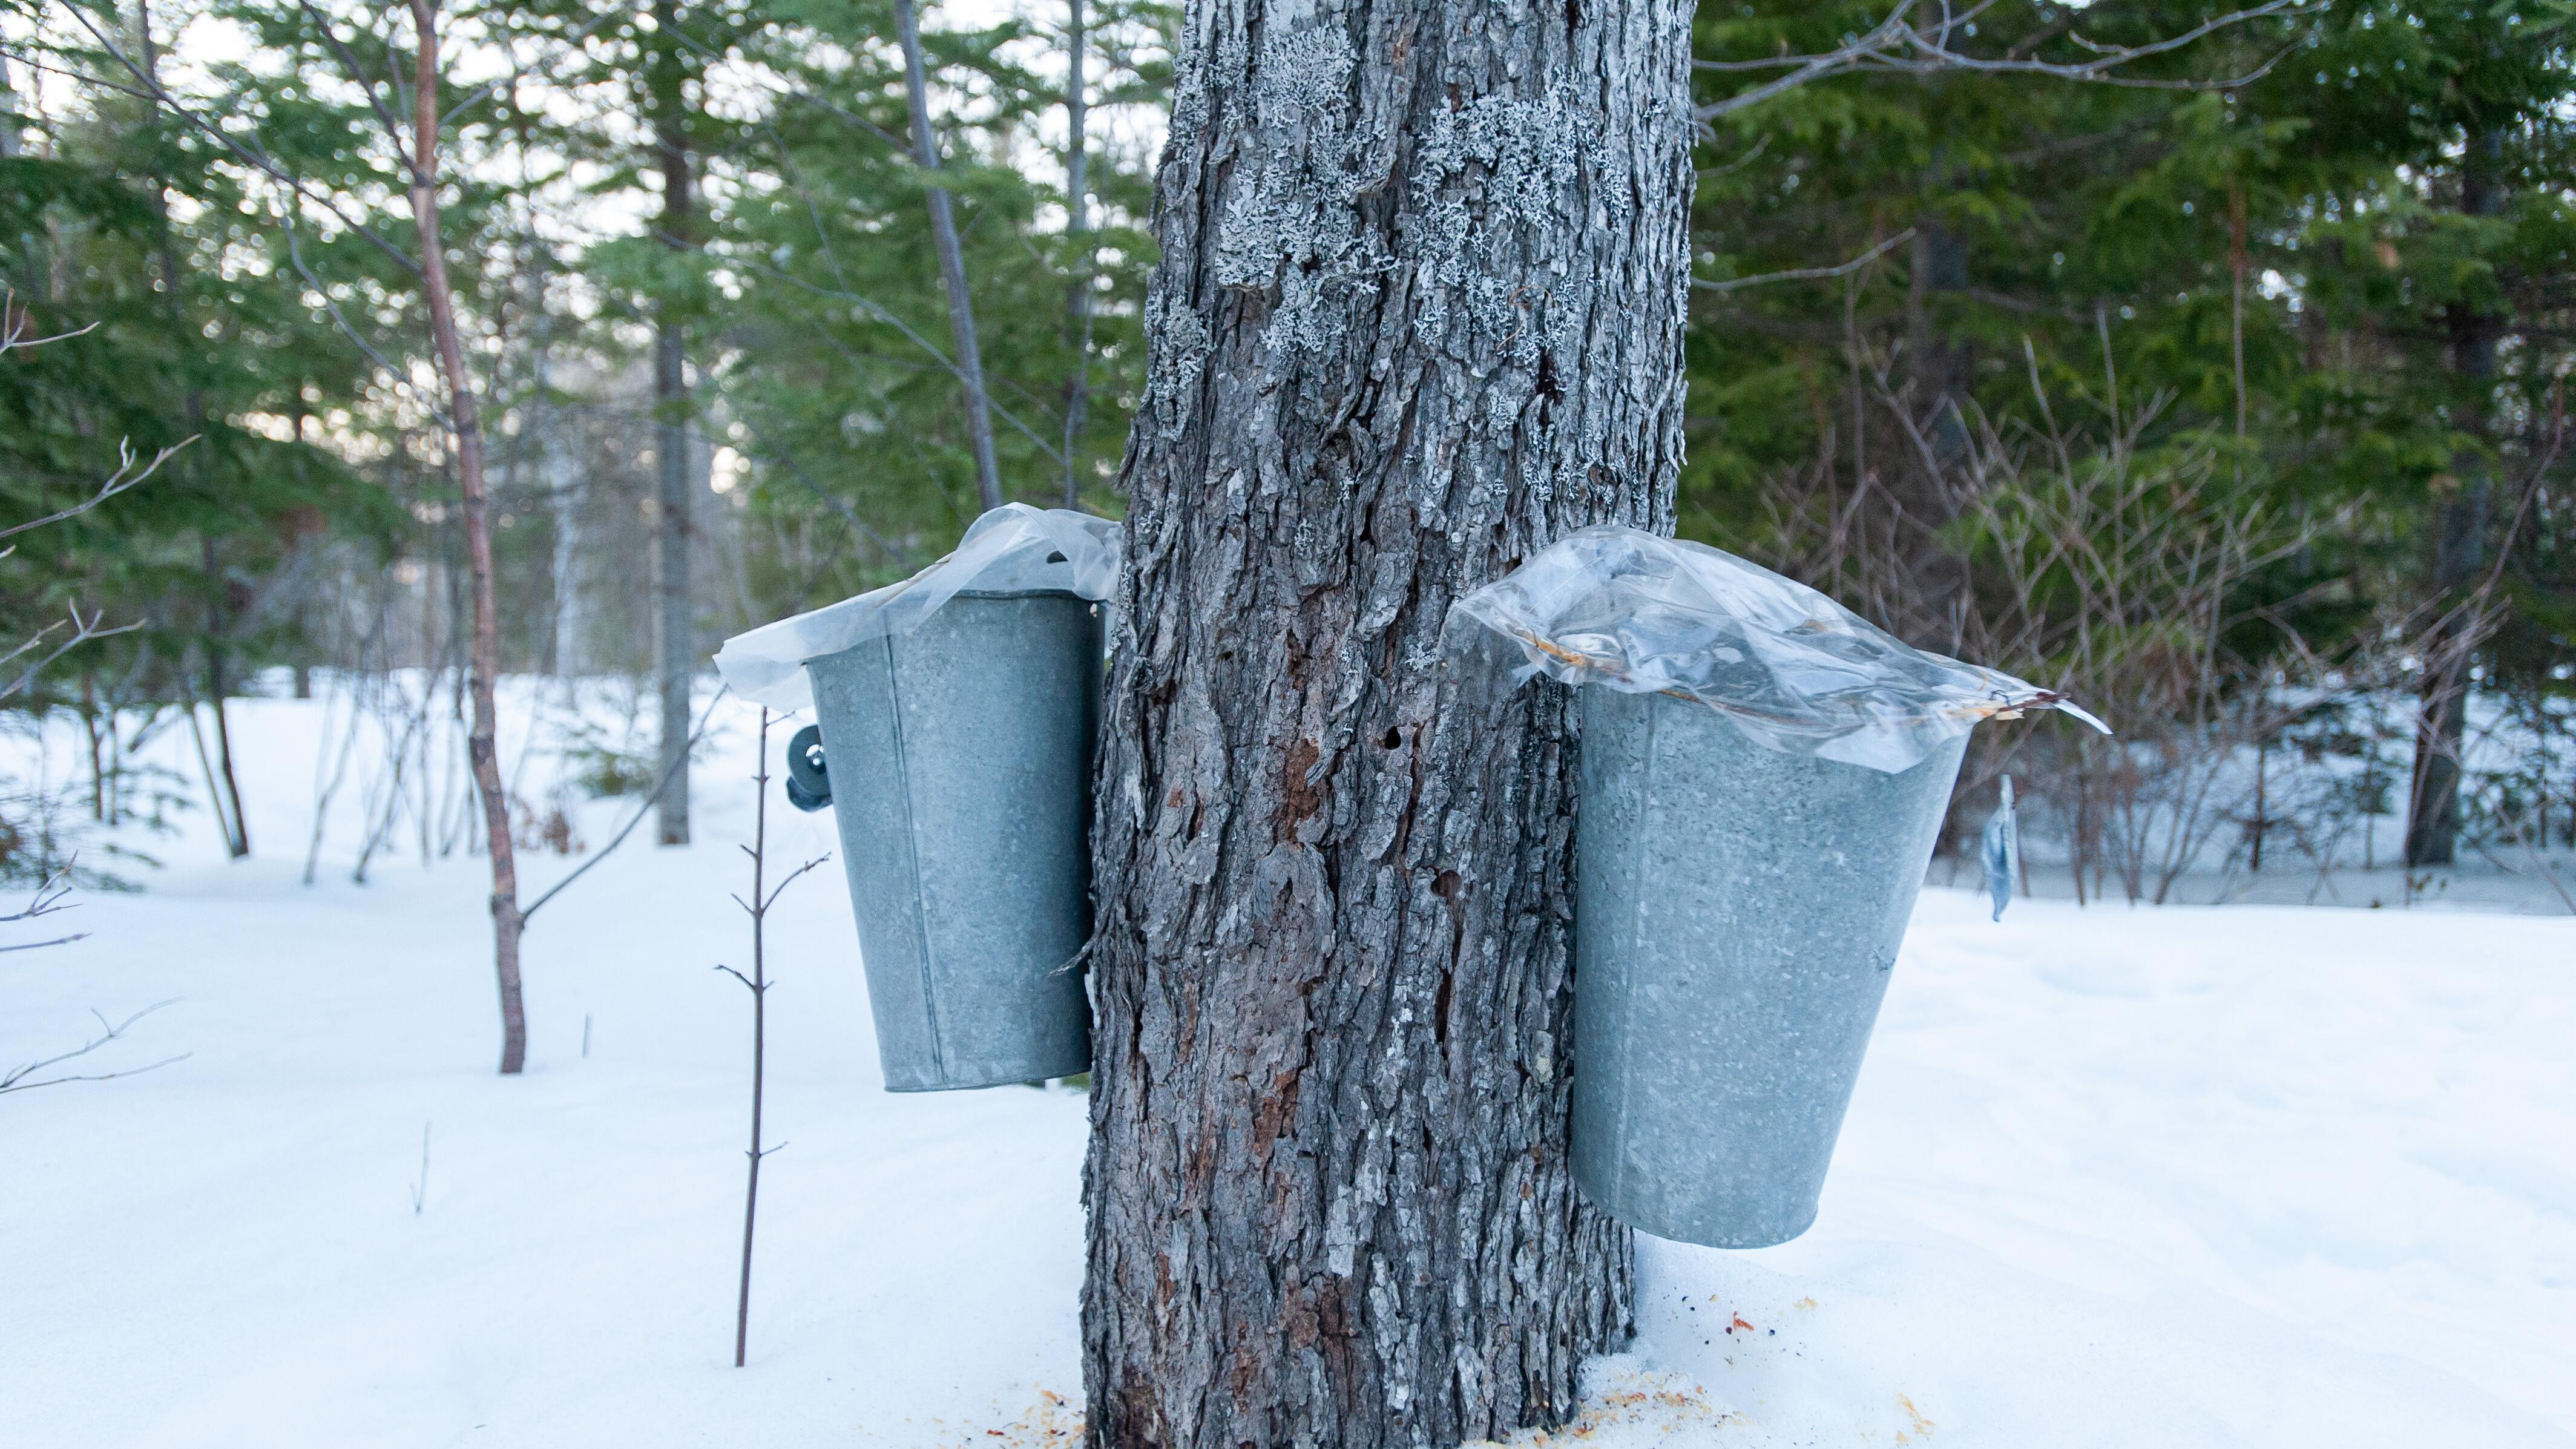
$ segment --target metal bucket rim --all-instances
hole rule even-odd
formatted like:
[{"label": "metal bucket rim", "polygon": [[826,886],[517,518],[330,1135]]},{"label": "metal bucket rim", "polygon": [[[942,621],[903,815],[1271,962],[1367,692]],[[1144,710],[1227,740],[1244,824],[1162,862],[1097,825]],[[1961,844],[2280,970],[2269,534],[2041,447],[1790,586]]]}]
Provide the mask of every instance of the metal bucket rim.
[{"label": "metal bucket rim", "polygon": [[[1003,600],[1059,598],[1096,608],[1100,602],[1088,599],[1076,591],[1057,589],[1005,590],[985,590],[967,589],[956,592],[950,599]],[[846,649],[808,657],[800,663],[800,667],[862,649],[896,635],[878,634],[862,640]]]}]

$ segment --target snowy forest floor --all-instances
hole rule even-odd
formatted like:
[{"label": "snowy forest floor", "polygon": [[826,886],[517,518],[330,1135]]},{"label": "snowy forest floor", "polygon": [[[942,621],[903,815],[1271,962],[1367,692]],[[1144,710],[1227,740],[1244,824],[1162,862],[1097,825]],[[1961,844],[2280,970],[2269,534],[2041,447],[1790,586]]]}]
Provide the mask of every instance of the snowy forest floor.
[{"label": "snowy forest floor", "polygon": [[[751,714],[726,707],[697,778],[697,846],[661,850],[640,835],[537,917],[528,939],[529,1074],[500,1080],[481,861],[379,859],[368,885],[351,882],[357,807],[343,804],[313,886],[299,883],[323,725],[320,704],[252,700],[235,716],[255,857],[225,864],[201,811],[160,839],[135,893],[83,892],[72,947],[0,956],[0,1069],[82,1041],[95,1021],[174,1001],[78,1067],[107,1071],[188,1054],[147,1074],[0,1097],[0,1445],[31,1449],[1065,1444],[1077,1423],[1083,1098],[1064,1088],[895,1096],[881,1091],[838,865],[796,884],[773,919],[769,1115],[749,1368],[730,1367],[747,1112],[749,1001],[716,963],[743,964],[747,932],[727,893],[745,885]],[[1924,892],[1813,1231],[1788,1246],[1730,1254],[1640,1239],[1637,1344],[1594,1367],[1580,1438],[1598,1446],[2576,1445],[2576,921],[2448,909],[2134,908],[2025,900],[1999,925],[1963,890]],[[830,850],[829,819],[773,810],[773,863]],[[615,799],[584,806],[578,828],[596,846],[626,809]],[[523,867],[538,890],[578,862],[548,853]]]}]

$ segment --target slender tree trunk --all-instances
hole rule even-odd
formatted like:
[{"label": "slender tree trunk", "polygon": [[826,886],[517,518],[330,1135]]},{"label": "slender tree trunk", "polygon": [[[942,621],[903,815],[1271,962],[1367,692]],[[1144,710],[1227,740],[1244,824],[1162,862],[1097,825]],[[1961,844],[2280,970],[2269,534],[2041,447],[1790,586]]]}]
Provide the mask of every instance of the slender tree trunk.
[{"label": "slender tree trunk", "polygon": [[[988,511],[1003,503],[978,340],[960,242],[949,193],[935,182],[926,186],[926,198],[949,311],[958,374],[967,395],[967,423],[976,464],[979,502]],[[910,121],[916,164],[934,177],[941,167],[930,115],[914,0],[894,0],[899,38],[905,61]]]},{"label": "slender tree trunk", "polygon": [[540,435],[537,445],[554,527],[552,558],[553,608],[550,650],[554,674],[565,683],[569,701],[584,671],[581,559],[583,538],[581,513],[584,491],[579,463],[571,455],[562,436],[566,420],[564,411],[550,402],[539,405]]},{"label": "slender tree trunk", "polygon": [[771,986],[765,971],[765,919],[770,909],[790,885],[828,860],[828,856],[815,858],[786,873],[775,888],[766,885],[767,743],[774,718],[763,709],[757,740],[756,798],[754,842],[746,851],[752,859],[752,887],[749,897],[735,897],[750,917],[752,941],[750,974],[725,965],[716,968],[734,976],[750,991],[754,1008],[751,1106],[744,1223],[737,1308],[735,1367],[745,1366],[760,1166],[765,1157],[785,1146],[763,1147],[763,1112],[765,1069],[765,997]]},{"label": "slender tree trunk", "polygon": [[[1905,602],[1905,617],[1885,621],[1919,645],[1958,652],[1961,605],[1969,580],[1967,561],[1944,532],[1960,513],[1961,474],[1972,442],[1964,412],[1973,380],[1971,350],[1956,317],[1955,298],[1969,287],[1970,240],[1938,213],[1928,210],[1915,217],[1906,302],[1903,369],[1913,421],[1928,444],[1928,459],[1906,441],[1898,447],[1888,497],[1898,506],[1893,525],[1905,573],[1884,596]],[[1920,183],[1924,196],[1937,197],[1955,188],[1957,173],[1946,144],[1936,139]],[[1950,109],[1941,102],[1948,83],[1938,75],[1919,81],[1936,138]],[[1927,33],[1943,25],[1947,12],[1936,0],[1915,0],[1914,25]],[[1955,807],[1945,818],[1936,850],[1951,854],[1969,825]]]},{"label": "slender tree trunk", "polygon": [[1093,250],[1088,219],[1087,168],[1087,0],[1069,0],[1067,108],[1068,133],[1067,166],[1068,234],[1073,243],[1075,276],[1068,298],[1068,333],[1075,350],[1075,367],[1068,381],[1062,448],[1064,463],[1064,507],[1080,507],[1079,440],[1086,422],[1089,393],[1088,365],[1092,342]]},{"label": "slender tree trunk", "polygon": [[2234,434],[2237,447],[2235,478],[2242,483],[2245,445],[2248,437],[2249,405],[2245,359],[2244,306],[2250,259],[2246,200],[2241,181],[2231,180],[2228,191],[2231,349],[2231,371],[2234,399]]},{"label": "slender tree trunk", "polygon": [[763,709],[757,743],[755,829],[752,862],[752,887],[748,906],[752,919],[752,965],[747,984],[754,1005],[752,1083],[745,1214],[739,1280],[735,1366],[746,1365],[748,1317],[751,1289],[759,1168],[766,1153],[761,1143],[765,1066],[765,994],[768,987],[765,972],[765,872],[767,757],[770,715]]},{"label": "slender tree trunk", "polygon": [[[251,848],[231,745],[227,705],[228,682],[224,665],[225,623],[223,613],[226,586],[221,572],[215,539],[201,535],[203,574],[209,590],[205,620],[208,697],[215,729],[215,777],[210,783],[221,790],[228,820],[226,845],[230,859],[247,858]],[[202,423],[202,403],[194,403],[192,408]]]},{"label": "slender tree trunk", "polygon": [[2257,738],[2257,770],[2250,833],[2250,870],[2258,874],[2263,866],[2263,849],[2269,821],[2267,817],[2268,734]]},{"label": "slender tree trunk", "polygon": [[[2464,452],[2451,477],[2437,490],[2427,583],[2436,608],[2448,622],[2435,628],[2424,650],[2404,861],[2410,867],[2448,865],[2455,862],[2466,717],[2478,620],[2451,617],[2461,592],[2483,567],[2491,488],[2484,457]],[[2460,431],[2484,434],[2501,331],[2500,319],[2461,301],[2447,308],[2453,368],[2460,384]],[[2462,159],[2461,212],[2483,218],[2500,214],[2506,199],[2499,175],[2502,134],[2489,130],[2474,137]]]},{"label": "slender tree trunk", "polygon": [[102,824],[109,820],[107,803],[99,710],[94,671],[85,669],[82,674],[81,691],[81,716],[85,730],[91,779],[90,791],[93,820]]},{"label": "slender tree trunk", "polygon": [[1689,4],[1676,0],[1509,10],[1472,0],[1192,0],[1158,184],[1148,378],[1127,453],[1129,553],[1096,788],[1095,1050],[1084,1329],[1089,1432],[1094,1446],[1440,1446],[1565,1417],[1583,1356],[1619,1345],[1631,1329],[1630,1235],[1577,1198],[1565,1161],[1574,724],[1569,693],[1488,667],[1443,668],[1440,636],[1450,602],[1574,528],[1612,520],[1669,531],[1680,452],[1690,164]]},{"label": "slender tree trunk", "polygon": [[[1965,452],[1969,440],[1961,410],[1968,380],[1968,358],[1965,343],[1945,325],[1939,301],[1968,287],[1968,241],[1939,216],[1928,213],[1916,218],[1906,313],[1907,376],[1914,386],[1913,405],[1941,467],[1952,467]],[[1927,478],[1924,497],[1906,500],[1926,528],[1936,528],[1950,517],[1945,479]],[[1937,144],[1923,180],[1926,194],[1939,195],[1953,183],[1945,147]],[[1914,25],[1928,32],[1942,25],[1946,12],[1932,0],[1915,0]],[[1937,76],[1921,82],[1929,98],[1937,98],[1946,83]]]},{"label": "slender tree trunk", "polygon": [[409,0],[418,40],[413,91],[415,111],[410,199],[420,243],[425,298],[446,393],[456,457],[472,608],[469,689],[471,701],[468,754],[486,828],[492,877],[490,907],[495,929],[495,963],[503,1028],[502,1074],[517,1074],[524,1066],[526,1031],[520,972],[521,918],[507,800],[497,756],[496,685],[499,655],[490,509],[483,464],[483,443],[472,380],[466,366],[440,234],[438,133],[440,99],[435,0]]},{"label": "slender tree trunk", "polygon": [[[1938,462],[1953,466],[1967,449],[1968,437],[1961,410],[1967,370],[1966,346],[1946,327],[1939,313],[1944,297],[1966,290],[1968,283],[1969,248],[1965,237],[1933,217],[1917,219],[1906,313],[1908,363],[1905,374],[1914,385],[1913,405]],[[1923,505],[1935,510],[1926,520],[1937,524],[1948,510],[1940,504],[1939,480],[1932,480]]]},{"label": "slender tree trunk", "polygon": [[[697,659],[691,564],[695,503],[691,479],[691,397],[686,376],[684,327],[670,298],[660,302],[655,344],[657,523],[655,560],[659,737],[656,777],[667,781],[656,799],[656,827],[661,845],[686,845],[690,838],[690,785],[686,757],[692,732],[692,691]],[[655,4],[659,48],[651,68],[655,147],[662,180],[661,229],[670,246],[686,247],[695,243],[697,227],[690,148],[685,120],[686,70],[677,39],[679,16],[672,0]]]},{"label": "slender tree trunk", "polygon": [[208,652],[208,675],[210,702],[215,727],[216,773],[215,782],[223,793],[228,821],[227,854],[234,859],[247,858],[251,848],[230,738],[228,714],[225,703],[228,686],[223,667],[219,640],[210,638]]},{"label": "slender tree trunk", "polygon": [[[222,665],[224,584],[219,571],[216,543],[211,535],[201,536],[203,579],[207,591],[203,624],[210,699],[216,718],[220,768],[208,767],[209,792],[219,792],[215,813],[224,829],[227,856],[238,860],[250,852],[230,750]],[[188,319],[180,261],[172,243],[166,182],[156,176],[149,195],[159,231],[154,252],[166,306],[175,332],[184,337]],[[154,37],[149,0],[137,0],[135,19],[140,60],[145,75],[157,86],[160,49]],[[205,434],[207,420],[204,393],[191,381],[183,397],[183,413],[193,434]],[[203,448],[188,463],[201,487],[207,483]]]},{"label": "slender tree trunk", "polygon": [[193,747],[208,790],[208,810],[224,837],[228,858],[237,858],[230,849],[235,833],[207,743],[192,686],[184,703]]}]

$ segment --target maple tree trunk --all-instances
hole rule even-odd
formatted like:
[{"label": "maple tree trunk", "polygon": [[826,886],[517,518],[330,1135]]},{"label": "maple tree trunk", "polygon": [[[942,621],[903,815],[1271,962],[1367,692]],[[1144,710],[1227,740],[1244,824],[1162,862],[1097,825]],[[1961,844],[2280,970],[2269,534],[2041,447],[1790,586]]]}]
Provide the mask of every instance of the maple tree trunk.
[{"label": "maple tree trunk", "polygon": [[1474,3],[1195,0],[1188,8],[1154,215],[1162,253],[1148,300],[1149,375],[1125,460],[1129,547],[1096,782],[1095,1046],[1084,1338],[1089,1435],[1094,1446],[1440,1446],[1565,1417],[1583,1357],[1622,1344],[1632,1324],[1630,1235],[1577,1197],[1565,1160],[1575,726],[1568,692],[1488,667],[1444,668],[1440,636],[1450,602],[1574,528],[1610,520],[1669,532],[1681,437],[1691,146],[1688,4],[1666,0],[1516,10]]}]

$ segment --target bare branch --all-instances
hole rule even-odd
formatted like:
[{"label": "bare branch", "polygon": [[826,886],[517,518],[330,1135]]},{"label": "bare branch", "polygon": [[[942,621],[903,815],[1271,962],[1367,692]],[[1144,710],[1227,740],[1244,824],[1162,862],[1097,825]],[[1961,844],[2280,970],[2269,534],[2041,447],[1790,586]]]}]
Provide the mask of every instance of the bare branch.
[{"label": "bare branch", "polygon": [[42,949],[68,944],[87,939],[90,933],[82,932],[45,941],[0,946],[0,954]]},{"label": "bare branch", "polygon": [[[142,626],[138,623],[109,628],[98,627],[101,614],[94,612],[84,620],[76,602],[68,606],[69,621],[73,627],[73,633],[50,652],[20,673],[17,678],[0,688],[0,700],[9,699],[26,690],[45,669],[68,652],[86,642],[130,632]],[[57,624],[47,627],[0,659],[3,664],[28,653],[62,625]]]},{"label": "bare branch", "polygon": [[290,264],[314,294],[336,328],[396,385],[420,400],[433,421],[442,429],[451,425],[444,401],[414,386],[403,369],[399,368],[370,342],[344,315],[329,290],[311,270],[301,256],[298,225],[291,210],[281,208],[279,220],[287,241]]},{"label": "bare branch", "polygon": [[[516,78],[517,72],[505,72],[462,98],[440,117],[439,125],[442,130],[454,124],[464,112],[483,101]],[[619,6],[602,6],[592,19],[562,41],[566,48],[577,46],[605,23],[628,13]],[[685,36],[675,27],[670,33],[688,43]]]},{"label": "bare branch", "polygon": [[706,732],[716,706],[731,692],[728,685],[719,688],[702,713],[696,729],[650,793],[608,843],[563,879],[540,895],[519,913],[523,922],[619,847],[653,808]]},{"label": "bare branch", "polygon": [[254,143],[243,141],[178,100],[102,32],[76,3],[63,6],[101,48],[125,70],[150,98],[266,176],[327,213],[415,277],[423,272],[420,261],[309,188]]},{"label": "bare branch", "polygon": [[2136,46],[2109,45],[2071,34],[2067,39],[2090,56],[2082,61],[2043,61],[2010,51],[2000,56],[1975,55],[1954,48],[1954,38],[1973,31],[1970,22],[1994,1],[1988,0],[1956,12],[1943,4],[1941,17],[1921,30],[1908,19],[1912,0],[1901,0],[1884,21],[1830,51],[1742,61],[1694,60],[1695,69],[1721,73],[1783,69],[1788,73],[1733,96],[1694,109],[1694,119],[1702,123],[1755,106],[1808,81],[1857,71],[1923,76],[1945,72],[2034,75],[2066,80],[2151,89],[2210,90],[2238,88],[2267,74],[2293,47],[2283,47],[2249,72],[2222,80],[2166,79],[2120,74],[2123,68],[2149,58],[2177,51],[2217,32],[2265,19],[2297,17],[2316,13],[2320,0],[2276,0],[2214,16],[2171,36]]},{"label": "bare branch", "polygon": [[151,92],[85,73],[49,64],[24,51],[0,46],[0,57],[24,66],[35,72],[57,76],[82,85],[92,86],[138,99],[149,100],[154,99]]},{"label": "bare branch", "polygon": [[298,0],[299,8],[321,37],[323,42],[342,66],[350,83],[359,89],[408,175],[412,166],[401,130],[392,114],[379,99],[375,82],[333,30],[328,20],[307,0]]},{"label": "bare branch", "polygon": [[776,888],[762,901],[761,910],[763,915],[796,879],[826,863],[831,857],[827,854],[808,861],[781,880]]},{"label": "bare branch", "polygon": [[1914,237],[1916,229],[1908,227],[1846,262],[1831,266],[1796,269],[1724,280],[1707,280],[1694,277],[1691,282],[1692,288],[1721,294],[1761,285],[1787,281],[1839,278],[1858,271]]},{"label": "bare branch", "polygon": [[118,468],[105,479],[93,494],[83,501],[43,517],[0,529],[0,540],[83,514],[151,477],[168,458],[198,439],[200,435],[192,435],[178,443],[162,449],[138,467],[131,446],[121,439],[118,446],[120,461]]},{"label": "bare branch", "polygon": [[71,908],[62,902],[71,893],[68,877],[77,860],[76,854],[72,859],[54,870],[38,885],[27,908],[14,914],[0,916],[0,924],[29,920]]},{"label": "bare branch", "polygon": [[0,288],[0,354],[21,348],[41,346],[78,337],[96,329],[100,324],[94,321],[71,331],[38,338],[28,338],[23,335],[29,319],[27,309],[16,304],[13,288]]},{"label": "bare branch", "polygon": [[[791,286],[822,297],[850,302],[890,325],[929,355],[939,367],[963,383],[967,377],[956,361],[879,303],[858,293],[819,286],[770,265],[754,257],[717,251],[703,244],[688,242],[655,228],[654,237],[678,249],[693,250],[726,265],[746,267],[763,272]],[[1010,411],[987,398],[989,408],[1008,422],[1046,457],[1061,467],[1062,454]],[[827,343],[838,345],[827,331],[821,335]]]}]

